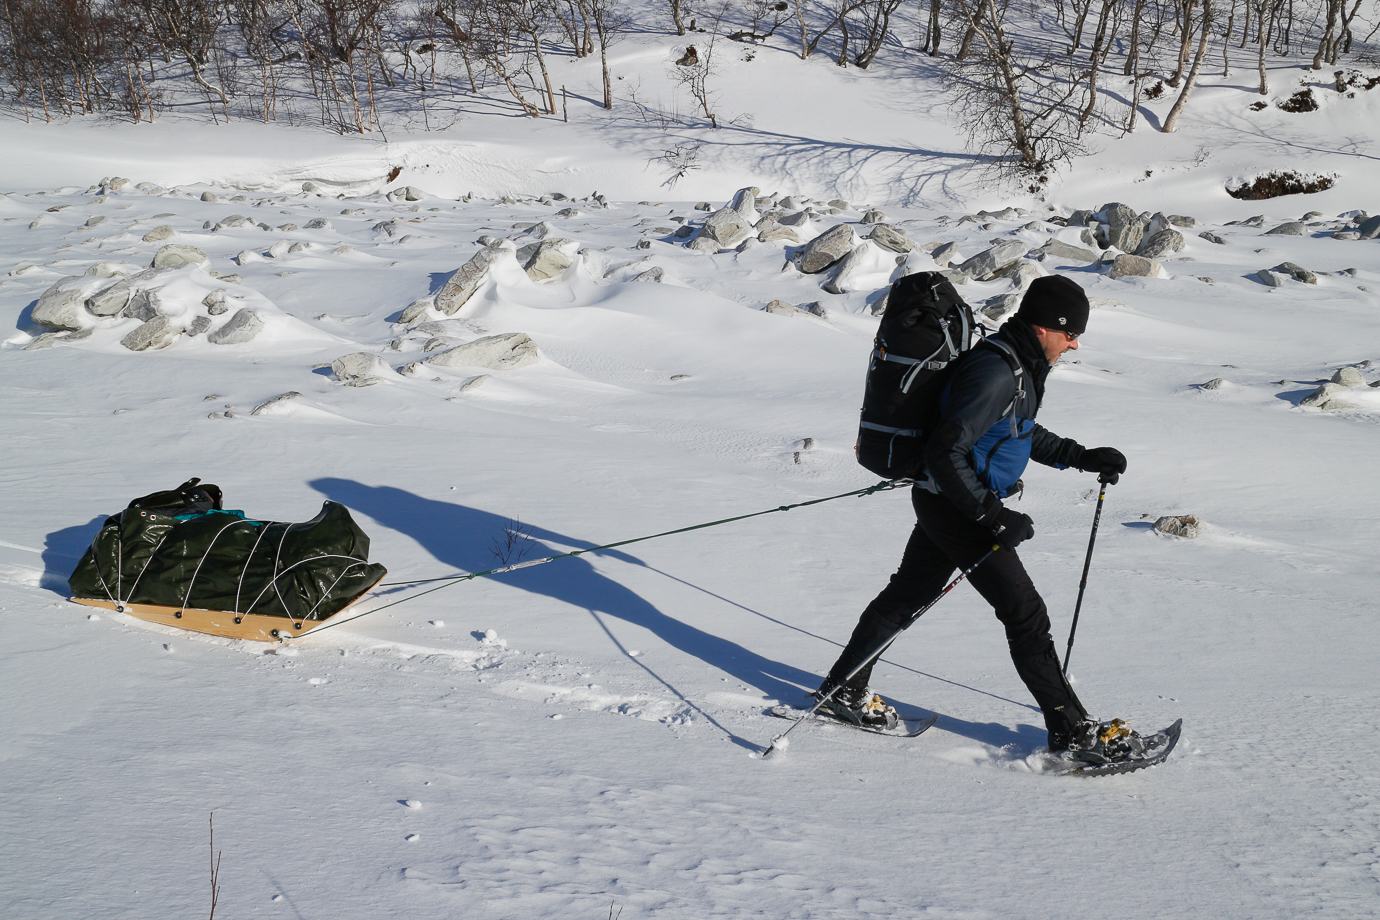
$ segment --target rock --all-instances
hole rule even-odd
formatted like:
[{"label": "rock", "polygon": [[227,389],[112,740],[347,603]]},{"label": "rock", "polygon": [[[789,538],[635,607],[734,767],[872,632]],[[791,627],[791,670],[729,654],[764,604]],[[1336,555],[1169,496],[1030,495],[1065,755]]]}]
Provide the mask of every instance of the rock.
[{"label": "rock", "polygon": [[1101,212],[1105,221],[1104,237],[1099,240],[1104,246],[1112,246],[1126,253],[1134,253],[1140,245],[1147,222],[1142,220],[1137,212],[1125,204],[1113,203],[1104,206]]},{"label": "rock", "polygon": [[960,271],[949,269],[941,269],[941,274],[954,285],[961,285],[966,284],[970,281],[970,277],[965,273]]},{"label": "rock", "polygon": [[807,210],[803,210],[788,213],[778,218],[778,223],[783,226],[794,227],[803,227],[807,225],[811,219],[811,213]]},{"label": "rock", "polygon": [[232,316],[230,320],[208,336],[208,342],[219,345],[230,345],[246,343],[256,337],[264,327],[264,323],[254,311],[248,308],[241,308]]},{"label": "rock", "polygon": [[979,281],[989,280],[996,272],[1009,266],[1025,255],[1029,248],[1026,243],[1013,239],[1005,239],[997,242],[992,246],[965,261],[958,266],[958,270]]},{"label": "rock", "polygon": [[151,230],[142,237],[143,242],[159,242],[170,238],[176,233],[170,225],[159,225]]},{"label": "rock", "polygon": [[209,314],[213,316],[225,314],[228,310],[226,303],[226,293],[225,289],[215,289],[206,295],[201,304],[206,307]]},{"label": "rock", "polygon": [[274,259],[281,259],[288,255],[291,249],[291,242],[286,240],[280,240],[270,246],[266,253],[268,257]]},{"label": "rock", "polygon": [[21,349],[26,351],[35,350],[42,350],[53,347],[60,342],[78,341],[90,337],[93,332],[90,328],[79,331],[59,331],[42,333]]},{"label": "rock", "polygon": [[468,380],[458,388],[458,393],[464,393],[480,386],[490,379],[490,375],[485,374],[483,375],[478,375]]},{"label": "rock", "polygon": [[182,333],[182,328],[174,323],[169,316],[155,315],[121,339],[121,345],[132,351],[157,350],[168,346]]},{"label": "rock", "polygon": [[436,335],[426,341],[423,346],[423,353],[429,353],[455,347],[459,345],[464,344],[463,340],[450,335]]},{"label": "rock", "polygon": [[1158,259],[1165,255],[1181,251],[1185,244],[1182,234],[1175,230],[1165,228],[1144,239],[1136,254],[1148,259]]},{"label": "rock", "polygon": [[909,253],[914,247],[903,229],[894,225],[880,222],[876,222],[868,238],[883,249],[898,253]]},{"label": "rock", "polygon": [[200,264],[204,266],[209,266],[210,260],[205,252],[196,247],[184,244],[170,244],[161,247],[155,255],[151,263],[153,268],[171,267],[183,264]]},{"label": "rock", "polygon": [[93,315],[104,317],[115,316],[121,313],[129,304],[133,294],[132,282],[126,279],[120,281],[94,294],[85,301],[86,309]]},{"label": "rock", "polygon": [[941,267],[948,267],[952,261],[958,254],[957,242],[948,242],[938,246],[932,251],[931,256],[934,262]]},{"label": "rock", "polygon": [[745,187],[736,192],[728,207],[736,211],[745,218],[752,220],[756,220],[755,205],[756,198],[760,191],[757,187]]},{"label": "rock", "polygon": [[409,186],[404,186],[393,190],[387,193],[386,197],[389,202],[399,202],[403,201],[410,202],[420,201],[426,199],[426,194],[419,189]]},{"label": "rock", "polygon": [[364,351],[341,356],[333,361],[330,366],[333,373],[338,380],[347,383],[375,378],[388,369],[388,365],[378,356]]},{"label": "rock", "polygon": [[849,203],[845,200],[836,198],[828,202],[829,207],[838,209],[840,211],[849,209]]},{"label": "rock", "polygon": [[298,231],[299,229],[298,225],[294,223],[289,222],[278,226],[278,231],[286,233],[290,233]]},{"label": "rock", "polygon": [[218,232],[224,229],[235,229],[243,227],[253,226],[253,222],[246,217],[239,215],[231,215],[231,216],[219,222],[212,228],[214,232]]},{"label": "rock", "polygon": [[1292,221],[1281,224],[1266,232],[1266,235],[1281,235],[1300,236],[1305,235],[1307,230],[1306,225],[1302,222],[1296,221]]},{"label": "rock", "polygon": [[444,367],[484,367],[497,370],[515,369],[535,363],[538,359],[537,345],[526,333],[508,333],[484,337],[426,359],[427,364]]},{"label": "rock", "polygon": [[1214,378],[1200,385],[1200,389],[1209,390],[1214,390],[1219,389],[1228,382],[1224,378],[1218,377],[1219,378]]},{"label": "rock", "polygon": [[557,238],[546,238],[538,245],[536,250],[524,264],[524,268],[529,278],[538,282],[551,280],[557,277],[573,264],[573,257],[566,250],[570,248],[571,240]]},{"label": "rock", "polygon": [[299,241],[292,243],[288,250],[289,254],[293,254],[308,251],[312,248],[313,244]]},{"label": "rock", "polygon": [[1330,381],[1343,387],[1358,387],[1366,385],[1365,378],[1357,368],[1353,366],[1344,366],[1334,373]]},{"label": "rock", "polygon": [[256,416],[274,414],[283,408],[292,400],[302,398],[302,393],[295,391],[289,391],[264,402],[257,406],[251,411],[250,416]]},{"label": "rock", "polygon": [[711,254],[717,253],[722,248],[718,242],[707,236],[700,235],[696,237],[687,244],[685,248],[690,251]]},{"label": "rock", "polygon": [[441,290],[435,297],[435,308],[444,315],[453,316],[460,310],[483,282],[494,260],[512,251],[511,244],[504,246],[484,247],[451,276]]},{"label": "rock", "polygon": [[233,258],[237,265],[243,266],[255,262],[263,261],[263,257],[259,252],[252,250],[242,250]]},{"label": "rock", "polygon": [[804,209],[804,204],[799,201],[793,196],[787,196],[777,201],[777,206],[785,210],[792,211],[798,211]]},{"label": "rock", "polygon": [[1372,239],[1380,237],[1380,214],[1366,219],[1359,224],[1356,231],[1359,235],[1358,239]]},{"label": "rock", "polygon": [[1066,224],[1069,226],[1085,226],[1095,221],[1095,212],[1087,210],[1079,209],[1073,211],[1067,219]]},{"label": "rock", "polygon": [[655,266],[631,278],[630,282],[639,282],[662,283],[664,276],[664,269],[659,266]]},{"label": "rock", "polygon": [[311,230],[320,229],[332,229],[332,224],[328,219],[319,217],[309,220],[305,225],[305,229]]},{"label": "rock", "polygon": [[764,307],[764,311],[778,315],[791,315],[799,312],[793,305],[781,300],[773,300]]},{"label": "rock", "polygon": [[766,243],[780,241],[785,241],[791,243],[799,243],[799,236],[792,227],[774,226],[760,231],[757,237],[759,242]]},{"label": "rock", "polygon": [[1178,215],[1168,215],[1168,221],[1174,226],[1186,228],[1191,228],[1195,227],[1197,223],[1196,219],[1190,216]]},{"label": "rock", "polygon": [[1153,528],[1156,533],[1194,539],[1198,534],[1201,523],[1199,519],[1191,515],[1181,516],[1163,516],[1157,519]]},{"label": "rock", "polygon": [[798,264],[801,271],[810,274],[822,272],[853,251],[853,232],[847,224],[839,224],[807,243],[800,254]]},{"label": "rock", "polygon": [[125,268],[118,263],[110,261],[98,261],[88,268],[84,274],[88,276],[97,276],[110,278],[122,276],[127,273]]},{"label": "rock", "polygon": [[1337,240],[1358,240],[1361,238],[1359,233],[1354,231],[1338,231],[1332,234],[1332,239]]},{"label": "rock", "polygon": [[1348,399],[1350,387],[1329,382],[1324,384],[1300,401],[1299,405],[1305,407],[1313,407],[1326,410],[1358,408],[1363,408]]},{"label": "rock", "polygon": [[1267,269],[1263,269],[1255,273],[1254,277],[1262,283],[1270,287],[1278,287],[1283,284],[1284,276]]},{"label": "rock", "polygon": [[705,236],[719,244],[719,248],[727,248],[737,244],[751,234],[752,225],[743,213],[730,206],[714,212],[705,221],[699,236]]},{"label": "rock", "polygon": [[200,315],[193,318],[192,322],[187,331],[188,335],[194,337],[206,332],[212,327],[212,319],[208,316]]},{"label": "rock", "polygon": [[210,202],[214,203],[218,200],[218,196],[215,193],[208,191],[201,193],[200,200],[204,202]]},{"label": "rock", "polygon": [[848,289],[844,286],[848,278],[859,266],[867,261],[870,253],[876,250],[868,241],[863,241],[853,248],[838,264],[830,279],[822,285],[822,289],[829,293],[836,294],[846,294]]},{"label": "rock", "polygon": [[990,279],[1006,278],[1012,281],[1019,291],[1023,292],[1033,280],[1046,275],[1037,262],[1022,258],[1001,269],[993,274]]},{"label": "rock", "polygon": [[413,302],[403,309],[397,323],[407,326],[412,326],[417,323],[427,321],[430,309],[434,306],[430,299],[424,299]]},{"label": "rock", "polygon": [[1100,255],[1094,251],[1069,244],[1057,239],[1051,239],[1031,254],[1038,256],[1087,263],[1099,261]]},{"label": "rock", "polygon": [[999,325],[1013,314],[1019,307],[1022,296],[1021,292],[1013,292],[988,298],[978,310],[978,314]]},{"label": "rock", "polygon": [[584,215],[582,214],[584,213],[574,208],[566,208],[559,211],[555,214],[555,218],[566,219],[576,218]]},{"label": "rock", "polygon": [[1286,261],[1274,267],[1271,271],[1284,274],[1292,277],[1296,280],[1306,283],[1313,284],[1317,284],[1317,276],[1312,272],[1294,263]]},{"label": "rock", "polygon": [[159,315],[163,312],[159,309],[161,302],[157,289],[140,289],[134,291],[129,301],[122,311],[124,317],[131,318],[146,322]]},{"label": "rock", "polygon": [[347,244],[343,244],[331,250],[331,255],[343,255],[354,251],[354,247]]},{"label": "rock", "polygon": [[1108,276],[1113,279],[1129,276],[1134,277],[1157,277],[1160,271],[1160,266],[1156,261],[1139,256],[1126,254],[1117,255]]},{"label": "rock", "polygon": [[864,213],[860,222],[864,224],[879,224],[886,221],[886,215],[881,210],[871,209]]},{"label": "rock", "polygon": [[1225,245],[1227,240],[1218,235],[1209,231],[1204,231],[1199,234],[1199,238],[1203,239],[1215,244],[1221,245]]},{"label": "rock", "polygon": [[34,322],[51,329],[76,331],[84,328],[86,321],[82,315],[82,307],[84,300],[81,290],[79,278],[74,276],[60,279],[48,288],[39,298],[30,316]]}]

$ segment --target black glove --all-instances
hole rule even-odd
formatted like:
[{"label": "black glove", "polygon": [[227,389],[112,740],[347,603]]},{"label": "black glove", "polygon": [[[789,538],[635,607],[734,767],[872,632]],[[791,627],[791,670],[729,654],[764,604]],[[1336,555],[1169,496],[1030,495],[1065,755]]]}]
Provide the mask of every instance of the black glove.
[{"label": "black glove", "polygon": [[1026,514],[1007,508],[1001,508],[991,526],[994,537],[1006,548],[1013,550],[1020,544],[1034,535],[1033,520]]},{"label": "black glove", "polygon": [[1083,472],[1095,472],[1099,474],[1099,481],[1108,484],[1116,484],[1121,473],[1126,472],[1127,460],[1121,452],[1112,447],[1099,447],[1085,450],[1074,466]]}]

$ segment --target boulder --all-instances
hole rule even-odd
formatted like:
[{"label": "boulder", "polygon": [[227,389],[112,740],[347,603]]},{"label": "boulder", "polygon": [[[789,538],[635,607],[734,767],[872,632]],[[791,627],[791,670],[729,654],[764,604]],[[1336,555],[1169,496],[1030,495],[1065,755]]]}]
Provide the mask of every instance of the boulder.
[{"label": "boulder", "polygon": [[334,360],[330,366],[332,371],[339,381],[353,385],[360,385],[361,381],[370,380],[376,382],[380,374],[388,370],[388,366],[379,356],[369,353],[359,352],[345,355]]},{"label": "boulder", "polygon": [[1344,366],[1334,373],[1330,381],[1343,387],[1358,387],[1366,385],[1366,381],[1359,369],[1353,366]]},{"label": "boulder", "polygon": [[914,247],[908,239],[904,229],[888,223],[877,222],[868,237],[871,241],[884,249],[898,253],[909,253]]},{"label": "boulder", "polygon": [[1160,271],[1160,266],[1156,261],[1136,255],[1123,254],[1117,256],[1109,273],[1109,277],[1113,279],[1124,277],[1157,277]]},{"label": "boulder", "polygon": [[121,314],[125,317],[131,318],[146,322],[163,313],[160,309],[161,299],[156,289],[138,289],[133,292],[131,297]]},{"label": "boulder", "polygon": [[1186,228],[1192,228],[1196,226],[1197,222],[1194,217],[1182,215],[1169,215],[1168,220],[1174,226]]},{"label": "boulder", "polygon": [[773,314],[787,316],[801,312],[793,305],[781,300],[773,300],[764,307],[764,311]]},{"label": "boulder", "polygon": [[414,302],[403,309],[397,323],[407,326],[411,326],[418,323],[427,321],[429,312],[433,304],[428,298]]},{"label": "boulder", "polygon": [[1265,235],[1281,235],[1300,236],[1305,235],[1307,229],[1305,223],[1298,221],[1291,221],[1279,225],[1267,231]]},{"label": "boulder", "polygon": [[85,321],[82,315],[83,296],[79,278],[74,276],[61,279],[49,287],[39,298],[30,316],[34,322],[50,329],[75,331],[84,328]]},{"label": "boulder", "polygon": [[1011,280],[1018,290],[1023,292],[1030,285],[1032,281],[1046,274],[1037,262],[1027,259],[1021,258],[991,275],[991,280],[1002,278]]},{"label": "boulder", "polygon": [[246,343],[256,337],[264,327],[264,323],[255,312],[248,308],[241,308],[221,327],[208,335],[208,342],[219,345],[230,345]]},{"label": "boulder", "polygon": [[332,224],[328,219],[319,217],[309,220],[305,225],[305,229],[311,230],[318,229],[332,229]]},{"label": "boulder", "polygon": [[864,224],[879,224],[886,221],[886,215],[882,211],[875,209],[870,209],[864,213],[860,222]]},{"label": "boulder", "polygon": [[435,297],[435,308],[440,312],[449,316],[455,315],[465,304],[483,282],[493,261],[511,250],[511,245],[505,246],[484,247],[451,276]]},{"label": "boulder", "polygon": [[206,307],[208,314],[213,316],[221,315],[229,311],[226,305],[226,293],[225,289],[215,289],[206,295],[201,304]]},{"label": "boulder", "polygon": [[752,224],[742,212],[730,206],[712,213],[705,221],[700,235],[705,236],[719,244],[719,248],[727,248],[737,244],[751,234]]},{"label": "boulder", "polygon": [[1262,283],[1270,287],[1278,287],[1282,285],[1284,280],[1284,276],[1268,269],[1261,269],[1252,276]]},{"label": "boulder", "polygon": [[1183,515],[1181,516],[1163,516],[1157,519],[1153,527],[1156,533],[1186,538],[1193,538],[1198,535],[1201,523],[1199,519],[1192,515]]},{"label": "boulder", "polygon": [[183,331],[169,316],[155,315],[121,339],[121,345],[133,351],[155,350],[169,346]]},{"label": "boulder", "polygon": [[172,267],[184,264],[198,264],[209,267],[210,261],[205,252],[196,247],[184,244],[169,244],[160,248],[155,255],[151,263],[151,267],[156,268]]},{"label": "boulder", "polygon": [[404,186],[393,190],[387,193],[386,197],[389,202],[412,202],[424,200],[426,195],[422,190],[409,186]]},{"label": "boulder", "polygon": [[1358,240],[1361,238],[1359,233],[1355,231],[1338,231],[1333,233],[1331,238],[1335,240],[1343,240],[1347,241],[1354,240]]},{"label": "boulder", "polygon": [[1217,378],[1213,378],[1200,385],[1200,388],[1204,390],[1214,390],[1222,388],[1225,384],[1229,383],[1223,378],[1219,377]]},{"label": "boulder", "polygon": [[145,242],[159,242],[170,238],[176,233],[170,225],[161,225],[152,229],[141,238]]},{"label": "boulder", "polygon": [[1372,239],[1380,237],[1380,214],[1363,220],[1358,226],[1356,231],[1359,239]]},{"label": "boulder", "polygon": [[119,277],[127,273],[125,268],[119,263],[108,261],[98,261],[88,268],[84,274],[88,276],[97,276],[109,278]]},{"label": "boulder", "polygon": [[212,327],[212,321],[210,317],[205,315],[200,315],[193,318],[191,325],[187,330],[188,335],[194,337],[206,332]]},{"label": "boulder", "polygon": [[811,212],[807,210],[799,210],[784,215],[778,218],[778,223],[783,226],[796,227],[802,227],[808,224],[812,216]]},{"label": "boulder", "polygon": [[868,261],[869,255],[876,249],[867,241],[863,241],[853,248],[844,258],[839,261],[830,279],[822,285],[822,289],[828,293],[837,294],[846,294],[848,289],[844,286],[849,276],[861,265]]},{"label": "boulder", "polygon": [[728,206],[746,218],[756,220],[756,198],[760,191],[757,187],[746,187],[737,191]]},{"label": "boulder", "polygon": [[557,277],[573,264],[574,258],[567,250],[571,248],[571,240],[557,238],[546,238],[537,245],[536,249],[523,265],[529,278],[537,282],[552,280]]},{"label": "boulder", "polygon": [[1099,261],[1100,254],[1091,250],[1069,244],[1055,238],[1048,241],[1033,253],[1037,256],[1087,263]]},{"label": "boulder", "polygon": [[1158,259],[1168,254],[1180,252],[1186,244],[1182,235],[1176,230],[1165,228],[1145,238],[1135,254],[1148,259]]},{"label": "boulder", "polygon": [[280,259],[286,257],[289,253],[291,249],[291,241],[285,240],[281,240],[271,245],[267,251],[267,257],[274,259]]},{"label": "boulder", "polygon": [[764,243],[780,241],[785,241],[791,243],[799,243],[799,237],[793,228],[782,226],[774,226],[770,228],[762,230],[758,235],[757,240]]},{"label": "boulder", "polygon": [[958,270],[979,281],[989,280],[997,272],[1009,266],[1025,255],[1029,248],[1026,243],[1015,239],[998,240],[994,245],[972,257],[957,266]]},{"label": "boulder", "polygon": [[1215,244],[1221,245],[1225,245],[1227,241],[1222,237],[1209,231],[1204,231],[1199,234],[1199,238],[1203,239]]},{"label": "boulder", "polygon": [[941,267],[948,267],[952,261],[958,254],[958,247],[956,242],[948,242],[940,245],[933,249],[931,256],[934,262]]},{"label": "boulder", "polygon": [[850,206],[846,200],[836,198],[828,202],[828,206],[840,210],[848,210]]},{"label": "boulder", "polygon": [[639,282],[662,283],[664,276],[664,269],[659,266],[655,266],[631,278],[630,282]]},{"label": "boulder", "polygon": [[498,370],[514,369],[535,363],[538,359],[537,345],[526,333],[508,333],[484,337],[425,359],[427,364],[444,367],[483,367]]},{"label": "boulder", "polygon": [[718,252],[722,248],[718,242],[707,236],[697,236],[685,245],[687,250],[708,254],[713,254]]},{"label": "boulder", "polygon": [[201,201],[214,203],[218,200],[217,195],[209,191],[201,193],[200,199]]},{"label": "boulder", "polygon": [[1271,271],[1292,277],[1296,280],[1306,283],[1313,284],[1317,284],[1317,276],[1312,272],[1294,263],[1286,261],[1274,267]]},{"label": "boulder", "polygon": [[813,274],[822,272],[853,251],[853,232],[847,224],[839,224],[807,243],[800,255],[798,265],[802,273]]},{"label": "boulder", "polygon": [[978,310],[978,314],[996,324],[1000,324],[1016,312],[1019,307],[1022,296],[1021,292],[1012,292],[988,298]]},{"label": "boulder", "polygon": [[257,406],[251,411],[250,415],[255,416],[275,414],[286,406],[291,401],[302,397],[302,393],[295,391],[289,391],[266,401]]},{"label": "boulder", "polygon": [[1348,399],[1350,387],[1330,382],[1321,386],[1300,401],[1299,406],[1311,407],[1328,410],[1358,408],[1362,407]]},{"label": "boulder", "polygon": [[793,196],[787,196],[778,200],[777,206],[788,211],[798,211],[804,209],[804,204],[800,202]]},{"label": "boulder", "polygon": [[1105,246],[1112,246],[1126,253],[1134,253],[1140,245],[1147,223],[1130,206],[1120,203],[1113,203],[1104,206],[1100,212],[1105,222],[1098,227],[1102,232],[1099,242]]}]

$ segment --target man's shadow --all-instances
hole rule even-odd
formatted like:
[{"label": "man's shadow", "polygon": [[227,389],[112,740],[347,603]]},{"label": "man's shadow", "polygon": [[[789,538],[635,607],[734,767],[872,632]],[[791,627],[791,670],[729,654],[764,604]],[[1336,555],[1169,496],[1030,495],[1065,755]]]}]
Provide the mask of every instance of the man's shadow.
[{"label": "man's shadow", "polygon": [[[634,592],[600,573],[584,558],[574,557],[493,577],[513,587],[588,610],[608,634],[602,613],[648,629],[663,641],[775,699],[793,701],[801,697],[801,689],[817,684],[816,675],[761,656],[739,645],[668,616]],[[496,539],[501,545],[514,523],[504,516],[449,502],[427,499],[398,488],[368,485],[337,478],[320,478],[308,483],[329,498],[365,514],[383,525],[413,538],[441,563],[465,573],[485,571],[502,565],[493,551]],[[587,549],[596,545],[524,522],[520,528],[534,541],[551,541],[561,549],[534,542],[524,562],[572,549]],[[614,550],[599,553],[635,565],[646,565],[639,558]],[[626,653],[610,632],[608,637]]]}]

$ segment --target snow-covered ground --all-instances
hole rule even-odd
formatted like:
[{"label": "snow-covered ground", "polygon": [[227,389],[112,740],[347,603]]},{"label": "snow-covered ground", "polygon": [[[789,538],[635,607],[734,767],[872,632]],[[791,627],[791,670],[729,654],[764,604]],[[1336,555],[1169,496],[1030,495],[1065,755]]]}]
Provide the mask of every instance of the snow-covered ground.
[{"label": "snow-covered ground", "polygon": [[[1249,88],[1206,79],[1175,136],[1141,128],[1059,175],[1046,203],[1020,196],[972,169],[925,73],[866,75],[767,48],[724,88],[727,109],[755,113],[754,126],[705,131],[704,167],[667,189],[662,135],[588,105],[566,123],[471,116],[448,133],[392,137],[387,145],[249,124],[0,124],[8,164],[0,213],[4,492],[0,496],[0,913],[7,918],[183,918],[210,910],[209,814],[221,859],[218,916],[303,918],[762,917],[1370,917],[1380,902],[1380,691],[1376,691],[1379,387],[1349,390],[1355,408],[1326,411],[1298,403],[1344,365],[1380,381],[1380,241],[1332,240],[1338,214],[1380,208],[1375,158],[1380,89],[1306,115],[1248,111]],[[1153,729],[1183,717],[1184,738],[1169,764],[1127,777],[1077,781],[1040,775],[1041,721],[1009,663],[999,625],[971,590],[956,591],[892,648],[873,683],[905,712],[938,712],[938,727],[914,742],[805,725],[783,756],[754,757],[785,725],[764,712],[811,689],[898,558],[912,519],[903,491],[848,498],[447,588],[279,648],[204,638],[68,603],[64,580],[102,520],[134,497],[198,476],[224,488],[227,505],[264,519],[308,520],[326,498],[350,507],[394,580],[489,569],[510,520],[531,531],[537,557],[849,491],[874,482],[851,458],[875,297],[898,266],[877,258],[835,295],[788,265],[784,242],[708,255],[688,251],[671,232],[747,185],[851,205],[800,229],[806,239],[877,206],[917,244],[954,241],[965,258],[1008,236],[1033,245],[1071,232],[1042,219],[1112,202],[1198,218],[1160,278],[1113,278],[1091,266],[1048,258],[1099,300],[1081,347],[1053,372],[1040,421],[1058,433],[1124,450],[1131,468],[1109,492],[1071,665],[1093,712]],[[137,354],[119,343],[140,321],[87,317],[91,335],[36,348],[31,312],[43,291],[104,261],[137,272],[168,242],[199,246],[211,262],[167,276],[163,309],[199,315],[211,290],[258,314],[266,328],[248,344],[215,345],[203,334]],[[1032,467],[1022,502],[1038,531],[1021,553],[1050,605],[1063,649],[1097,493],[1093,476]],[[466,307],[419,330],[396,321],[495,236],[526,244],[539,221],[582,251],[557,279],[537,284],[508,256]],[[541,360],[506,372],[424,365],[428,341],[527,332]],[[1224,183],[1277,167],[1340,175],[1332,191],[1260,202],[1228,199]],[[626,79],[660,79],[670,36],[618,45]],[[358,351],[387,363],[377,386],[345,387],[328,364]],[[1191,513],[1205,523],[1193,540],[1154,534],[1155,517]],[[1288,260],[1317,276],[1269,288],[1253,275]],[[974,306],[1013,288],[998,280],[959,288]],[[1265,233],[1314,209],[1324,215],[1300,237]],[[114,174],[159,186],[99,193],[91,185]],[[408,184],[429,193],[419,202],[388,202],[381,192]],[[962,215],[1010,204],[1027,213],[960,223]],[[766,313],[771,300],[821,305],[821,313]],[[287,391],[301,394],[258,416],[250,411]],[[360,610],[405,597],[385,590]],[[917,251],[908,270],[936,268]]]}]

